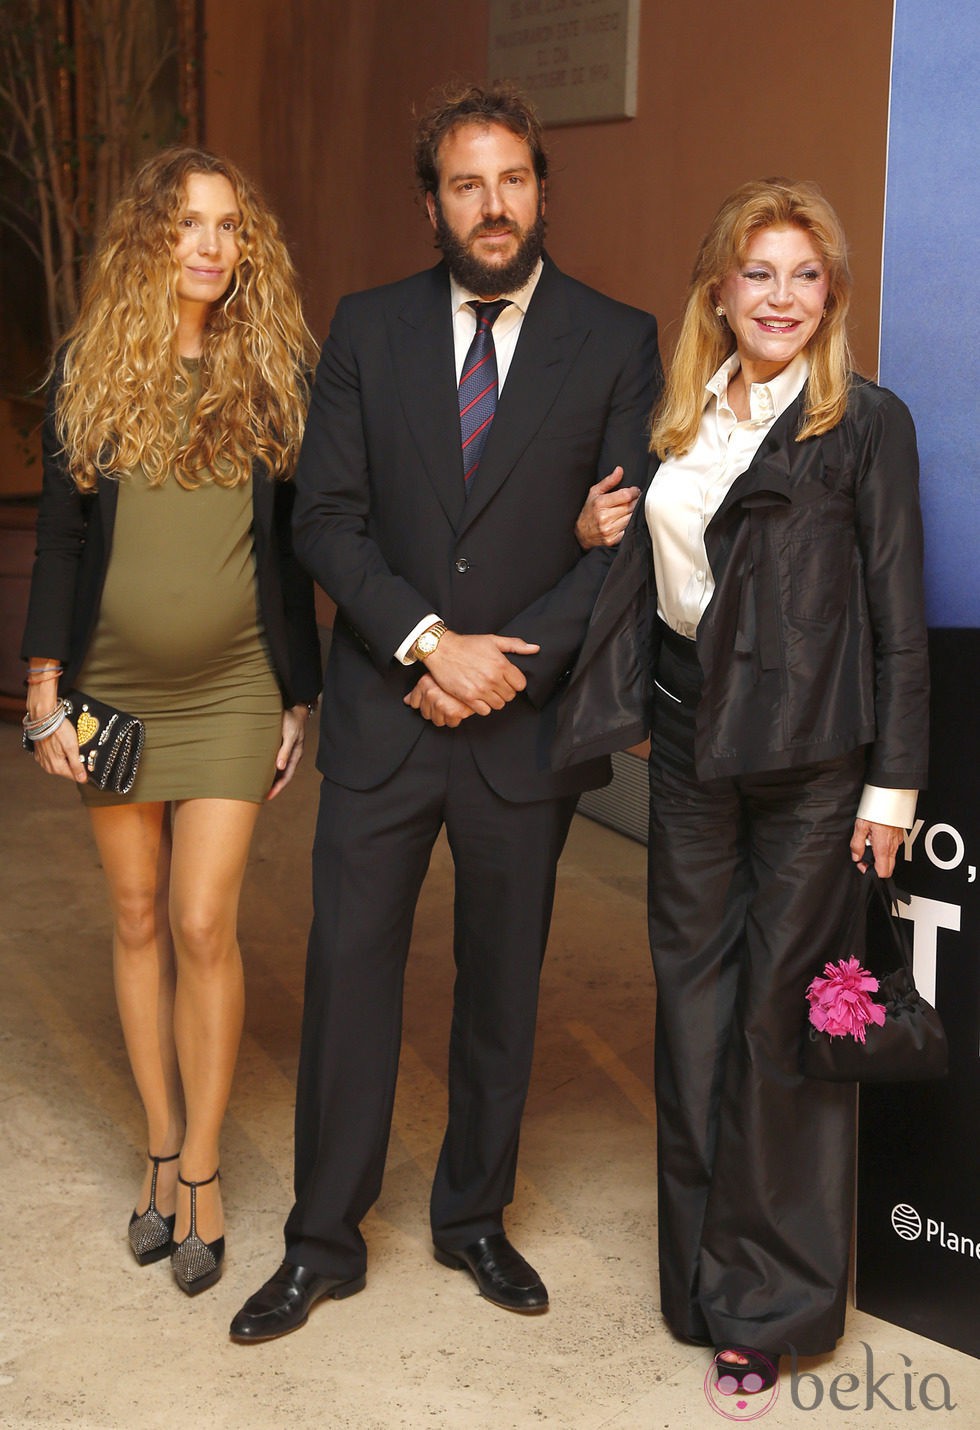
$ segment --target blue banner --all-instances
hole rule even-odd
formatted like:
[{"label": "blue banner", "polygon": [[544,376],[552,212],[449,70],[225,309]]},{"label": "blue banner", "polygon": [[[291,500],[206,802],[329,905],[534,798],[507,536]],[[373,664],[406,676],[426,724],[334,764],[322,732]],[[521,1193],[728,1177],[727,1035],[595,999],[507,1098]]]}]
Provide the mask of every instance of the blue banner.
[{"label": "blue banner", "polygon": [[978,261],[980,257],[980,164],[976,153],[980,117],[980,6],[972,0],[897,0],[894,33],[882,293],[881,380],[908,402],[916,422],[921,456],[932,689],[930,778],[895,876],[913,897],[902,915],[912,921],[916,979],[922,995],[935,1003],[945,1023],[950,1049],[950,1077],[937,1082],[863,1088],[860,1101],[856,1300],[861,1309],[980,1357],[980,1040],[980,763],[977,759],[978,693],[980,686],[980,470],[978,432]]},{"label": "blue banner", "polygon": [[972,0],[897,0],[895,10],[883,268],[880,380],[907,401],[916,424],[922,465],[922,498],[926,525],[928,616],[932,627],[980,627],[980,446],[977,439],[980,366],[980,170],[976,141],[980,128],[980,6]]}]

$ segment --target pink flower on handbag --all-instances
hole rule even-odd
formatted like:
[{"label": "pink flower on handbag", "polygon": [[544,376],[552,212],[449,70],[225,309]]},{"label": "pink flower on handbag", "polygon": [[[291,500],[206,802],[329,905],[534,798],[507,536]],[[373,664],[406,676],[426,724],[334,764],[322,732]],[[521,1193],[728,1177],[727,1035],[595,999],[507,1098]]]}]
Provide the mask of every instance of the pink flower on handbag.
[{"label": "pink flower on handbag", "polygon": [[810,1003],[809,1020],[814,1027],[832,1037],[849,1035],[864,1043],[866,1039],[865,1028],[872,1023],[881,1026],[885,1021],[885,1007],[875,1003],[868,995],[878,990],[878,980],[861,966],[855,957],[825,965],[823,977],[814,977],[807,990],[806,997]]}]

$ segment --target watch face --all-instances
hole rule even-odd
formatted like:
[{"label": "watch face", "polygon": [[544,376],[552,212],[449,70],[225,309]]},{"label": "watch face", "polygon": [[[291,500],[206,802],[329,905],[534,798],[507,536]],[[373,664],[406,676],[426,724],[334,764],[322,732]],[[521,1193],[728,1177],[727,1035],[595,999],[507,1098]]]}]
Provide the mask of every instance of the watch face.
[{"label": "watch face", "polygon": [[439,643],[439,637],[430,631],[422,634],[419,638],[417,643],[417,647],[421,655],[428,655],[434,652]]}]

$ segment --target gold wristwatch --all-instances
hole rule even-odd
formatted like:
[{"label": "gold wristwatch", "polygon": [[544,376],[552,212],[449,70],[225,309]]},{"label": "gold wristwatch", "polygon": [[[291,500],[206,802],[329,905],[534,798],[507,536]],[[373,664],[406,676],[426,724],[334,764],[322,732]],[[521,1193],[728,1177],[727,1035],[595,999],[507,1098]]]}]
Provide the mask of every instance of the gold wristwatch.
[{"label": "gold wristwatch", "polygon": [[413,645],[410,653],[415,661],[423,661],[434,653],[438,646],[440,641],[447,631],[445,624],[441,621],[435,623],[422,632]]}]

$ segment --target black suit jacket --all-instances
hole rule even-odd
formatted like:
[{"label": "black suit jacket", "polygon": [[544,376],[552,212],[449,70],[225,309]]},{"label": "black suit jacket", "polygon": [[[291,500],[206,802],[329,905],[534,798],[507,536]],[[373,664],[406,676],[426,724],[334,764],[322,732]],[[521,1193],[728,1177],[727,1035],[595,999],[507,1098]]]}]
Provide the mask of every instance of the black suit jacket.
[{"label": "black suit jacket", "polygon": [[[67,471],[54,422],[56,387],[53,383],[43,429],[43,484],[37,523],[37,546],[22,653],[24,657],[54,657],[64,662],[63,689],[71,688],[80,669],[96,626],[112,543],[119,484],[113,479],[102,479],[93,492],[81,493]],[[313,702],[319,689],[321,671],[312,584],[292,553],[291,518],[295,490],[291,482],[273,481],[256,465],[252,480],[253,523],[258,603],[272,661],[285,705]]]},{"label": "black suit jacket", "polygon": [[590,788],[609,778],[605,760],[556,774],[547,759],[553,697],[575,657],[610,558],[604,551],[581,552],[573,526],[591,484],[621,463],[627,483],[639,483],[646,461],[646,425],[661,378],[654,319],[567,278],[547,259],[526,316],[472,492],[464,494],[448,270],[442,265],[398,283],[344,298],[322,352],[298,471],[294,529],[297,554],[340,608],[327,670],[318,763],[324,775],[352,789],[379,785],[404,761],[425,725],[421,716],[402,702],[422,671],[396,662],[394,652],[413,628],[432,611],[461,633],[510,633],[541,644],[539,655],[519,659],[528,688],[502,711],[463,723],[483,776],[505,799],[527,801]]}]

